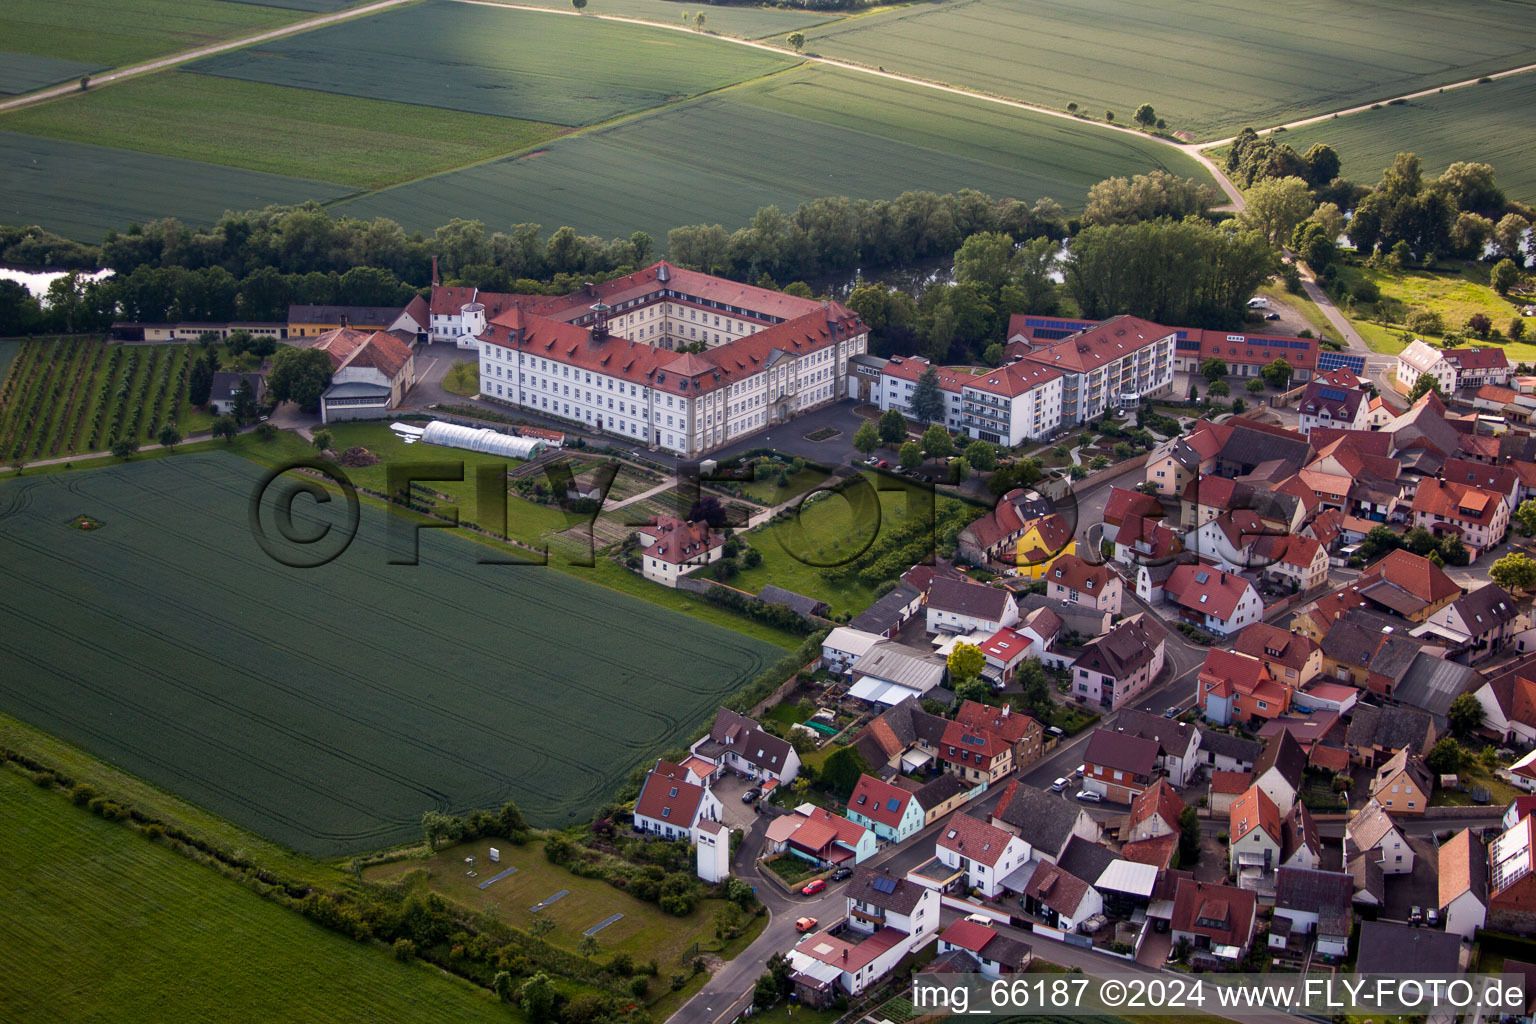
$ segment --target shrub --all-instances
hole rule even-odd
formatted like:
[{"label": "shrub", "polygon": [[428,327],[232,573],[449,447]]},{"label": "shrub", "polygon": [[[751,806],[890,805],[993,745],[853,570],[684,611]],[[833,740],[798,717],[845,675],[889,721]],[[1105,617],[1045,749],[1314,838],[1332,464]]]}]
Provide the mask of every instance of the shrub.
[{"label": "shrub", "polygon": [[415,957],[417,950],[416,944],[412,940],[405,938],[400,938],[394,942],[392,949],[395,959],[402,962],[407,962]]}]

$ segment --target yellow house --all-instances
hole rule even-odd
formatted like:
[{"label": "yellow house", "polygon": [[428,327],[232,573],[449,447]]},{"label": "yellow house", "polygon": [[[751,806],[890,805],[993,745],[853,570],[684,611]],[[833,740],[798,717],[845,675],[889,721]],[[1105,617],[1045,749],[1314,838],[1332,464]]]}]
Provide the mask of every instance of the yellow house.
[{"label": "yellow house", "polygon": [[1063,554],[1075,554],[1075,539],[1071,527],[1061,515],[1054,513],[1029,521],[1016,545],[1015,562],[1019,576],[1034,580],[1042,579],[1055,560]]}]

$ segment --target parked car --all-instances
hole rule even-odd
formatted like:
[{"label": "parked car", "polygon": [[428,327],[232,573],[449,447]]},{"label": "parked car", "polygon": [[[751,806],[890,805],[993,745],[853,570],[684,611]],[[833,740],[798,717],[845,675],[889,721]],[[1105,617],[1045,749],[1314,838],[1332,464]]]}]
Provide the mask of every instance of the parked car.
[{"label": "parked car", "polygon": [[1069,779],[1062,777],[1056,779],[1052,785],[1053,792],[1061,792],[1068,788],[1070,784]]},{"label": "parked car", "polygon": [[1076,768],[1074,774],[1079,777],[1084,777],[1086,770],[1086,764],[1079,764]]},{"label": "parked car", "polygon": [[1177,706],[1170,706],[1165,709],[1164,716],[1165,718],[1170,719],[1176,718],[1180,712],[1180,708]]},{"label": "parked car", "polygon": [[1411,910],[1410,917],[1410,923],[1416,926],[1423,922],[1424,917],[1422,908],[1418,905],[1414,905]]},{"label": "parked car", "polygon": [[968,922],[988,926],[994,923],[993,919],[981,914],[970,914],[963,919]]},{"label": "parked car", "polygon": [[851,868],[845,866],[837,868],[830,876],[830,881],[835,882],[844,880],[851,877],[854,872]]},{"label": "parked car", "polygon": [[1426,909],[1425,918],[1427,925],[1434,927],[1438,926],[1439,922],[1439,914],[1437,908],[1431,907]]},{"label": "parked car", "polygon": [[818,925],[818,919],[811,917],[802,917],[797,920],[795,925],[797,932],[804,933],[811,931]]},{"label": "parked car", "polygon": [[827,888],[827,881],[824,879],[815,879],[802,887],[801,892],[804,895],[813,895],[822,891]]},{"label": "parked car", "polygon": [[1102,796],[1096,792],[1086,790],[1082,790],[1076,794],[1076,798],[1080,801],[1097,803],[1103,800]]},{"label": "parked car", "polygon": [[761,790],[757,787],[752,787],[744,792],[742,798],[742,803],[747,804],[755,801],[761,796]]},{"label": "parked car", "polygon": [[1282,318],[1278,312],[1270,312],[1263,318],[1267,321],[1278,321]]},{"label": "parked car", "polygon": [[888,460],[883,459],[879,459],[875,464],[877,468],[884,469],[889,468],[889,464]]}]

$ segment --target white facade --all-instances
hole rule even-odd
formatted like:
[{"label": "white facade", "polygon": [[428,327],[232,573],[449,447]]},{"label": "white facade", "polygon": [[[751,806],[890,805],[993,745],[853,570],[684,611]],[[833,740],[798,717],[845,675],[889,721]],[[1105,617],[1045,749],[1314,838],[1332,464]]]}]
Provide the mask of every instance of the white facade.
[{"label": "white facade", "polygon": [[[936,856],[946,867],[965,871],[965,883],[968,888],[979,891],[988,899],[996,898],[1003,891],[1002,880],[1030,860],[1030,845],[1017,836],[1010,835],[1001,853],[997,853],[992,861],[978,859],[961,852],[947,848],[941,843],[936,844]],[[987,851],[986,856],[993,859],[994,851]]]},{"label": "white facade", "polygon": [[1456,367],[1438,351],[1421,340],[1416,339],[1399,354],[1397,361],[1397,382],[1410,391],[1421,374],[1428,374],[1436,380],[1443,395],[1451,395],[1456,390]]},{"label": "white facade", "polygon": [[1446,907],[1441,908],[1445,931],[1462,936],[1464,940],[1471,941],[1476,930],[1485,927],[1487,910],[1483,902],[1470,890],[1464,890]]},{"label": "white facade", "polygon": [[717,884],[730,876],[730,830],[718,822],[711,820],[699,824],[694,830],[696,861],[696,872],[699,878],[709,884]]}]

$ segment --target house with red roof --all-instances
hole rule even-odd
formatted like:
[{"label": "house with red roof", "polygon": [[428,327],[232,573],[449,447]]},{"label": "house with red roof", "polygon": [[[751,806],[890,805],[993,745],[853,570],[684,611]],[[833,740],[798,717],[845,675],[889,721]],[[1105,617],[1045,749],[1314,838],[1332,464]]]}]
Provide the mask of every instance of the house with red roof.
[{"label": "house with red roof", "polygon": [[[1202,420],[1189,434],[1169,439],[1149,453],[1145,466],[1145,482],[1152,485],[1158,495],[1165,497],[1180,497],[1191,482],[1203,475],[1215,475],[1219,453],[1233,431],[1230,426]],[[1153,514],[1150,510],[1138,514]]]},{"label": "house with red roof", "polygon": [[1104,905],[1102,894],[1089,882],[1050,861],[1041,860],[1032,873],[1022,893],[1023,907],[1027,912],[1044,921],[1046,925],[1068,933],[1075,932],[1077,926],[1103,911]]},{"label": "house with red roof", "polygon": [[[1033,522],[1050,514],[1053,506],[1035,491],[1015,488],[999,498],[992,510],[974,520],[960,531],[956,539],[958,556],[968,562],[982,566],[995,559],[1014,559],[1018,543]],[[928,585],[919,588],[927,591]]]},{"label": "house with red roof", "polygon": [[1225,885],[1198,882],[1191,879],[1179,879],[1175,893],[1171,930],[1173,943],[1188,942],[1192,948],[1191,963],[1202,962],[1208,966],[1230,966],[1245,957],[1253,937],[1257,902],[1255,894]]},{"label": "house with red roof", "polygon": [[1442,480],[1424,479],[1419,483],[1412,507],[1413,525],[1425,527],[1438,537],[1453,536],[1459,537],[1474,561],[1491,547],[1503,539],[1509,525],[1510,507],[1500,493],[1482,487]]},{"label": "house with red roof", "polygon": [[1229,812],[1229,872],[1238,882],[1239,888],[1262,891],[1266,878],[1272,886],[1274,872],[1281,862],[1282,834],[1279,809],[1262,788],[1254,784],[1231,804]]},{"label": "house with red roof", "polygon": [[1298,431],[1307,435],[1316,427],[1336,427],[1352,430],[1364,429],[1369,422],[1371,392],[1360,379],[1348,369],[1338,368],[1319,373],[1305,388],[1298,402],[1299,420]]},{"label": "house with red roof", "polygon": [[633,812],[634,827],[636,831],[669,839],[680,838],[695,839],[695,829],[704,821],[720,822],[723,810],[720,800],[712,793],[707,780],[701,781],[697,775],[681,765],[658,759],[656,766],[647,774]]},{"label": "house with red roof", "polygon": [[891,972],[902,959],[929,944],[940,926],[940,892],[910,879],[893,875],[885,868],[862,867],[855,871],[844,892],[846,927],[834,935],[829,927],[804,939],[786,953],[793,971],[791,978],[800,1005],[827,1008],[840,996],[858,996]]},{"label": "house with red roof", "polygon": [[699,567],[718,561],[723,556],[724,535],[712,530],[706,521],[691,522],[672,515],[659,515],[636,530],[641,548],[640,555],[643,576],[668,587],[677,588],[679,578]]},{"label": "house with red roof", "polygon": [[1257,658],[1264,664],[1271,678],[1294,689],[1304,688],[1321,673],[1323,659],[1321,649],[1317,643],[1308,638],[1262,621],[1246,626],[1238,635],[1234,648],[1237,652]]},{"label": "house with red roof", "polygon": [[1121,614],[1123,587],[1120,577],[1105,564],[1093,565],[1075,554],[1063,554],[1056,559],[1045,576],[1047,583],[1047,596],[1053,599],[1117,615]]},{"label": "house with red roof", "polygon": [[1499,348],[1437,349],[1420,340],[1414,340],[1398,354],[1397,384],[1406,391],[1410,391],[1420,375],[1427,374],[1435,378],[1442,394],[1449,396],[1464,388],[1476,389],[1488,384],[1505,385],[1509,382],[1510,369],[1505,353]]},{"label": "house with red roof", "polygon": [[1299,534],[1272,534],[1258,538],[1251,549],[1254,561],[1248,565],[1259,569],[1264,578],[1288,585],[1298,592],[1305,592],[1325,586],[1328,582],[1330,559],[1328,553],[1317,540]]},{"label": "house with red roof", "polygon": [[1363,608],[1419,624],[1463,594],[1462,588],[1426,558],[1401,548],[1393,551],[1368,567],[1356,581],[1327,594],[1295,614],[1291,629],[1321,644],[1333,624],[1351,609]]},{"label": "house with red roof", "polygon": [[1158,741],[1142,737],[1129,735],[1104,728],[1094,730],[1083,756],[1084,772],[1082,787],[1084,791],[1097,793],[1107,801],[1127,804],[1152,787],[1159,777],[1156,773],[1156,764],[1163,751]]},{"label": "house with red roof", "polygon": [[921,830],[924,824],[924,810],[915,798],[913,792],[867,775],[862,774],[847,803],[846,813],[849,819],[873,831],[877,839],[898,844]]},{"label": "house with red roof", "polygon": [[989,667],[996,674],[984,671],[984,676],[1004,686],[1014,679],[1021,664],[1028,658],[1043,658],[1056,643],[1064,627],[1063,618],[1050,608],[1042,606],[1026,612],[1014,627],[1003,627],[978,645]]},{"label": "house with red roof", "polygon": [[342,327],[299,342],[302,346],[325,352],[331,362],[332,374],[330,383],[321,397],[321,422],[328,423],[378,416],[382,411],[399,407],[416,381],[411,335],[402,336],[386,331],[363,331]]},{"label": "house with red roof", "polygon": [[1177,835],[1180,830],[1180,817],[1186,806],[1171,785],[1165,780],[1159,779],[1152,787],[1137,796],[1132,803],[1128,831],[1123,838],[1127,843],[1163,835]]},{"label": "house with red roof", "polygon": [[1228,813],[1233,803],[1253,785],[1253,777],[1251,772],[1238,772],[1213,770],[1211,774],[1209,805],[1214,816]]},{"label": "house with red roof", "polygon": [[1126,519],[1133,516],[1150,518],[1156,521],[1162,519],[1164,512],[1161,502],[1154,496],[1135,490],[1112,486],[1101,517],[1103,539],[1114,543],[1119,529]]},{"label": "house with red roof", "polygon": [[1446,460],[1439,476],[1443,481],[1479,487],[1499,494],[1513,514],[1519,503],[1521,488],[1521,478],[1514,465],[1491,465],[1466,459],[1454,458]]},{"label": "house with red roof", "polygon": [[945,867],[965,872],[965,887],[979,892],[988,899],[996,898],[1003,890],[1003,880],[1030,859],[1030,845],[1018,836],[981,820],[962,813],[956,813],[941,828],[936,841],[936,857]]},{"label": "house with red roof", "polygon": [[1180,619],[1208,632],[1221,636],[1230,635],[1263,618],[1264,605],[1257,592],[1247,580],[1234,574],[1201,565],[1178,565],[1163,585],[1164,600],[1177,608]]},{"label": "house with red roof", "polygon": [[918,356],[892,356],[882,368],[877,403],[883,411],[894,408],[914,420],[910,402],[918,381],[931,367],[945,401],[944,426],[954,432],[1010,447],[1049,435],[1061,427],[1062,373],[1043,365],[1012,362],[996,368],[968,366],[939,367]]},{"label": "house with red roof", "polygon": [[1158,519],[1131,514],[1125,520],[1115,536],[1115,560],[1126,564],[1137,565],[1160,562],[1172,557],[1183,550],[1183,542],[1179,534],[1165,525]]},{"label": "house with red roof", "polygon": [[1012,745],[1014,770],[1024,768],[1038,760],[1043,752],[1044,731],[1040,722],[1028,714],[1014,711],[1008,704],[997,707],[970,700],[964,700],[955,714],[955,722],[969,729],[989,732]]},{"label": "house with red roof", "polygon": [[1206,719],[1214,724],[1223,725],[1277,717],[1289,708],[1292,688],[1276,681],[1271,677],[1263,661],[1250,655],[1213,647],[1208,653],[1197,678],[1197,704]]},{"label": "house with red roof", "polygon": [[871,829],[849,818],[834,814],[829,810],[804,803],[793,814],[773,819],[766,833],[765,843],[770,852],[790,854],[810,862],[819,868],[855,865],[861,863],[877,851],[876,835]]},{"label": "house with red roof", "polygon": [[1028,944],[1002,935],[993,928],[973,921],[962,919],[951,924],[938,938],[937,952],[941,956],[957,951],[963,951],[975,960],[980,974],[991,976],[1025,972],[1032,961],[1032,950]]},{"label": "house with red roof", "polygon": [[967,782],[989,785],[1007,776],[1013,769],[1013,743],[984,727],[974,727],[958,721],[952,721],[947,724],[935,752],[945,768]]}]

